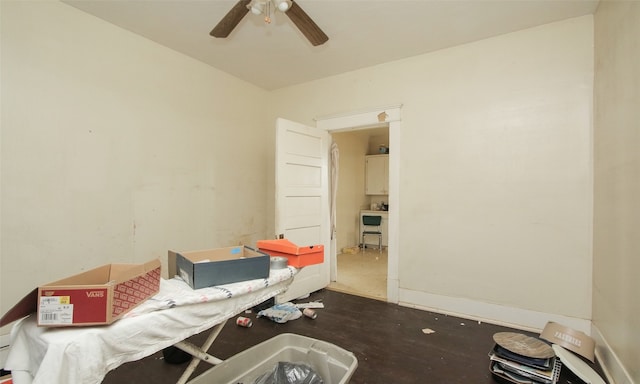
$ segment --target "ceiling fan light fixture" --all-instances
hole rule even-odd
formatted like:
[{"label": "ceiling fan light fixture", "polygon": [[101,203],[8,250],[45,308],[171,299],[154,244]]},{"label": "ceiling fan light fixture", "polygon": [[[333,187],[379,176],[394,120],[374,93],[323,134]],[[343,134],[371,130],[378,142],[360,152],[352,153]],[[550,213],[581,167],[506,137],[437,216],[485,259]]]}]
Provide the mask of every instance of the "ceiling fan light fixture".
[{"label": "ceiling fan light fixture", "polygon": [[250,6],[250,9],[253,14],[258,15],[264,13],[264,9],[265,5],[264,1],[253,1]]},{"label": "ceiling fan light fixture", "polygon": [[279,11],[280,10],[282,12],[286,12],[291,6],[291,1],[289,0],[274,0],[275,3]]}]

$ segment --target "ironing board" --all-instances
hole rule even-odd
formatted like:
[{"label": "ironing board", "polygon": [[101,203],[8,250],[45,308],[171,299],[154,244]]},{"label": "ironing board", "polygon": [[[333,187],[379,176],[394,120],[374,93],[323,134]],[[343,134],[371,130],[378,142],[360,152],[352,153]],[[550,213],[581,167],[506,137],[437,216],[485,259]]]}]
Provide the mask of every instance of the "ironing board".
[{"label": "ironing board", "polygon": [[[159,293],[128,313],[123,318],[108,326],[59,328],[46,328],[37,326],[34,314],[15,322],[11,332],[11,345],[4,369],[11,370],[14,384],[96,384],[101,382],[109,371],[127,362],[138,360],[174,345],[196,357],[189,366],[178,383],[185,383],[201,359],[215,365],[222,361],[206,353],[228,319],[271,298],[287,289],[299,269],[291,267],[272,271],[268,278],[194,290],[178,277],[169,280],[161,279]],[[197,347],[184,341],[188,337],[210,329],[211,333],[202,347]]]}]

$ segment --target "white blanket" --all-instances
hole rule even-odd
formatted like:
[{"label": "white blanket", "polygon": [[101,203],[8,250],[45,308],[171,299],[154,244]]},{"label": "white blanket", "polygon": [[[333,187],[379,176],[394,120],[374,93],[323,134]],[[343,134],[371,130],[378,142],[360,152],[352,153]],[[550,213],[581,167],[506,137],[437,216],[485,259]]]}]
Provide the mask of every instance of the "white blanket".
[{"label": "white blanket", "polygon": [[63,384],[100,383],[108,372],[125,363],[143,358],[196,334],[206,330],[286,290],[298,270],[290,267],[272,271],[269,278],[194,290],[178,278],[161,281],[159,293],[128,313],[126,317],[108,326],[65,328],[45,328],[37,326],[34,314],[16,322],[11,331],[11,345],[5,368],[12,371],[14,384]]}]

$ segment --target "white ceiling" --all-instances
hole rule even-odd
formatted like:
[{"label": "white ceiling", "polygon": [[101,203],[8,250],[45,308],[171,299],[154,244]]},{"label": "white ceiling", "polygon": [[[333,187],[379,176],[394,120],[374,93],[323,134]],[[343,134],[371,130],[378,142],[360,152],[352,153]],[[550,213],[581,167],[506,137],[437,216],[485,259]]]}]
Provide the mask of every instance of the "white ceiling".
[{"label": "white ceiling", "polygon": [[425,0],[419,1],[397,0],[295,0],[329,37],[329,42],[314,48],[283,13],[277,13],[272,24],[265,24],[260,16],[256,16],[249,12],[226,39],[219,39],[209,36],[209,32],[234,5],[236,0],[66,0],[65,3],[182,53],[265,89],[272,90],[391,61],[556,21],[594,13],[599,0]]}]

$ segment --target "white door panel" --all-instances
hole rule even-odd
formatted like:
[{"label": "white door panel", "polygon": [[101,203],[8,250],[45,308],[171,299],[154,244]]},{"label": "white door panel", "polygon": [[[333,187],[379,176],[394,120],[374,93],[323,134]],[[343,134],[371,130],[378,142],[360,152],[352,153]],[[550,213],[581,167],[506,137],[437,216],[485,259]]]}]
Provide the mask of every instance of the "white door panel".
[{"label": "white door panel", "polygon": [[279,118],[276,123],[276,180],[275,225],[276,233],[283,234],[286,239],[300,246],[325,245],[325,263],[317,265],[304,267],[296,276],[292,284],[287,291],[276,298],[278,302],[288,301],[325,287],[329,284],[329,258],[330,246],[328,156],[330,136],[326,131]]}]

